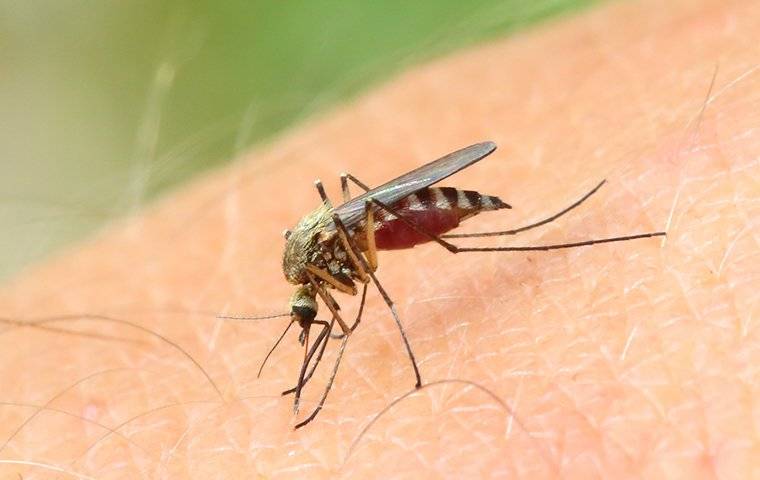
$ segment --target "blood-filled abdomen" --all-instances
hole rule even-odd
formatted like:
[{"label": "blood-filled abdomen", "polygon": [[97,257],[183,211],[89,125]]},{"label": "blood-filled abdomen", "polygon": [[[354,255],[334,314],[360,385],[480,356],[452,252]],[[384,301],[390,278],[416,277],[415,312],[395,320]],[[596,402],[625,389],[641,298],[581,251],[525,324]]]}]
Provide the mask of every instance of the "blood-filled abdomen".
[{"label": "blood-filled abdomen", "polygon": [[[466,191],[448,187],[423,189],[395,203],[391,208],[402,217],[422,231],[434,236],[439,236],[459,226],[461,221],[483,211],[511,208],[496,197],[483,195],[473,191]],[[383,210],[377,210],[375,216],[375,240],[377,249],[384,250],[405,249],[431,241],[430,237],[416,230],[402,220]]]}]

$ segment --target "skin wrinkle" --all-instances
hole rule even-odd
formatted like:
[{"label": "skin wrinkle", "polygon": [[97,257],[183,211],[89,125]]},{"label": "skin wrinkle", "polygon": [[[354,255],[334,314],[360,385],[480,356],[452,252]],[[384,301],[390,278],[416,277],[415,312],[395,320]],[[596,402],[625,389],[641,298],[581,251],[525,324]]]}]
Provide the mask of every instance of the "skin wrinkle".
[{"label": "skin wrinkle", "polygon": [[144,411],[139,414],[134,416],[119,424],[110,430],[104,435],[99,438],[96,442],[90,444],[85,451],[72,461],[70,466],[73,468],[79,466],[90,453],[102,444],[105,444],[105,440],[113,433],[118,433],[123,428],[128,426],[137,420],[153,414],[162,410],[195,404],[211,404],[219,402],[201,401],[190,401],[188,402],[180,402],[164,405]]},{"label": "skin wrinkle", "polygon": [[611,443],[619,450],[623,453],[626,458],[626,471],[633,465],[633,458],[629,456],[624,449],[622,444],[620,444],[611,437],[605,437],[600,428],[600,425],[589,415],[585,409],[577,405],[574,399],[574,395],[560,387],[559,390],[563,393],[565,398],[572,404],[573,404],[576,415],[581,418],[591,431],[595,432],[599,439],[600,444]]},{"label": "skin wrinkle", "polygon": [[[528,244],[655,228],[671,220],[667,242],[639,242],[552,254],[452,256],[433,246],[381,256],[381,274],[399,308],[426,381],[448,376],[480,380],[509,402],[521,397],[519,417],[542,448],[564,457],[561,476],[724,478],[751,471],[750,459],[759,453],[751,415],[757,398],[757,293],[752,292],[754,233],[736,237],[752,223],[758,159],[751,110],[758,77],[735,42],[749,36],[750,2],[674,2],[666,8],[648,2],[620,4],[416,69],[357,103],[302,127],[225,173],[209,176],[145,213],[140,229],[125,239],[115,229],[66,258],[37,269],[0,294],[3,313],[41,316],[79,311],[123,316],[160,331],[192,353],[217,381],[228,402],[245,393],[273,393],[273,401],[249,401],[243,414],[224,406],[213,416],[192,415],[182,452],[161,470],[165,478],[200,477],[213,465],[213,475],[293,477],[300,463],[309,477],[383,475],[383,466],[404,475],[429,465],[431,475],[450,477],[499,472],[542,478],[557,476],[535,455],[539,447],[522,434],[493,440],[493,449],[456,449],[506,432],[508,416],[493,415],[489,404],[471,396],[439,393],[402,405],[383,419],[382,431],[364,438],[358,456],[339,469],[347,444],[375,412],[409,387],[409,365],[381,300],[372,299],[324,410],[310,429],[293,433],[289,400],[275,398],[280,389],[291,386],[300,351],[292,336],[261,381],[254,380],[258,361],[284,325],[275,321],[249,326],[218,324],[218,312],[261,314],[279,311],[288,293],[272,250],[281,231],[317,202],[310,182],[347,169],[373,185],[470,141],[493,137],[501,147],[492,158],[460,174],[451,184],[509,197],[520,211],[474,220],[466,228],[501,228],[546,213],[601,177],[611,180],[595,200],[573,216],[515,241]],[[172,393],[174,402],[206,390],[189,369],[161,347],[111,352],[91,341],[28,333],[21,352],[5,348],[20,337],[18,331],[1,336],[3,365],[23,365],[29,373],[15,399],[51,384],[43,367],[67,363],[63,374],[78,378],[94,371],[88,361],[95,353],[119,365],[146,365],[172,374],[161,381],[145,378],[145,392],[101,388],[117,422],[159,403],[124,408],[147,395]],[[160,453],[188,429],[174,417],[159,413],[129,431],[129,436]],[[71,457],[29,429],[24,436],[29,457],[64,465]],[[239,198],[237,248],[229,250],[223,210],[232,189]],[[92,454],[81,473],[101,478],[118,471]],[[169,302],[190,310],[209,310],[210,315],[153,315]],[[476,432],[463,431],[471,411],[480,407],[494,427],[474,422]],[[705,103],[705,88],[719,56],[720,70],[712,97]],[[696,136],[684,134],[702,103],[707,105]],[[631,329],[630,316],[641,317],[636,338],[618,361]],[[245,458],[223,456],[237,445],[252,445]],[[319,395],[324,375],[316,377],[304,404]],[[263,216],[260,203],[277,197],[276,213]],[[731,40],[720,30],[729,16],[735,19]],[[700,40],[699,58],[680,51]],[[730,406],[746,388],[747,407]],[[208,342],[217,327],[216,352],[209,352]],[[97,453],[108,454],[115,442],[103,442]],[[114,310],[143,307],[127,316]],[[12,412],[0,410],[1,426]],[[361,381],[362,374],[373,374],[371,383]]]},{"label": "skin wrinkle", "polygon": [[[32,414],[28,417],[14,430],[12,434],[8,436],[0,447],[0,452],[2,452],[5,448],[27,424],[35,418],[45,409],[51,406],[56,401],[75,388],[92,379],[110,373],[126,371],[134,371],[138,369],[126,367],[120,368],[113,368],[99,371],[86,376],[69,385],[68,386],[51,397]],[[145,369],[141,369],[139,370],[146,371]]]},{"label": "skin wrinkle", "polygon": [[74,418],[91,425],[94,425],[107,432],[117,435],[125,442],[136,447],[145,453],[148,453],[145,449],[124,435],[117,432],[106,425],[77,414],[60,409],[43,405],[14,402],[0,402],[0,406],[15,407],[19,407],[32,408],[39,412],[57,413],[69,417]]}]

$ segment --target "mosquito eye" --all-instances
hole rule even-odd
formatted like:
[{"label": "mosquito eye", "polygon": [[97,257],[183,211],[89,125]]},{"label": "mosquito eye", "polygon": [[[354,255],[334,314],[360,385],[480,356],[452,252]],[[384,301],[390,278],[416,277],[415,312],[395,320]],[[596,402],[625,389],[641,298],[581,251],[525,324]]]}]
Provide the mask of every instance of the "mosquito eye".
[{"label": "mosquito eye", "polygon": [[287,229],[282,232],[283,237],[287,240],[290,236],[292,232],[289,230]]},{"label": "mosquito eye", "polygon": [[308,323],[312,322],[316,316],[317,312],[313,308],[305,306],[292,306],[292,313],[301,321]]}]

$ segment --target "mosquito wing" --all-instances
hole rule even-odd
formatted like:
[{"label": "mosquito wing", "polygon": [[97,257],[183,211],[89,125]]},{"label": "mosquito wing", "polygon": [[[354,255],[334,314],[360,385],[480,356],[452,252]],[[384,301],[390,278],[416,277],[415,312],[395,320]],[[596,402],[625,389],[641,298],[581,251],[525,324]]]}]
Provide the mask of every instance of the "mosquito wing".
[{"label": "mosquito wing", "polygon": [[[347,228],[350,228],[362,220],[364,215],[364,206],[367,199],[373,198],[385,204],[390,205],[420,190],[436,183],[471,165],[492,153],[497,148],[495,143],[488,141],[469,146],[451,153],[398,177],[359,196],[335,208],[335,212]],[[335,225],[330,225],[329,229],[335,229]]]}]

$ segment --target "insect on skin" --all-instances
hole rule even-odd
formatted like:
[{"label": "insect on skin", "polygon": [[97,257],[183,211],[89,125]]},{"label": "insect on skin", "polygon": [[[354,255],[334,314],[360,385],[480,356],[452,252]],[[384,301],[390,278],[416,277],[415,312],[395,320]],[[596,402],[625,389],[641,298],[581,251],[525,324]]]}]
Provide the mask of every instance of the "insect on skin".
[{"label": "insect on skin", "polygon": [[[435,242],[452,253],[485,252],[543,251],[666,235],[663,231],[555,245],[512,247],[459,247],[446,240],[452,238],[511,235],[549,223],[581,204],[603,185],[603,181],[581,199],[560,212],[536,223],[512,230],[467,234],[444,235],[465,220],[482,212],[512,208],[496,197],[449,187],[432,187],[436,183],[473,164],[492,153],[497,148],[493,142],[483,142],[456,151],[372,189],[350,174],[340,176],[344,204],[334,208],[320,181],[314,182],[323,203],[319,208],[303,217],[293,229],[284,233],[286,241],[283,263],[284,278],[296,287],[289,304],[290,323],[265,358],[259,371],[293,324],[298,324],[301,329],[299,340],[304,347],[304,357],[296,386],[282,394],[295,393],[294,410],[297,414],[302,389],[311,377],[323,354],[329,338],[342,339],[332,372],[318,406],[309,416],[294,428],[299,428],[312,421],[321,409],[331,388],[348,340],[360,322],[369,283],[373,283],[388,306],[399,330],[416,377],[416,388],[422,386],[422,379],[411,347],[393,302],[374,274],[377,268],[377,251],[410,248],[422,243]],[[354,296],[358,294],[357,284],[362,286],[361,302],[355,319],[350,326],[342,316],[333,291]],[[318,308],[317,296],[333,315],[330,322],[316,319]],[[365,190],[362,195],[351,199],[348,180]],[[316,325],[322,328],[315,341],[309,346],[310,329]],[[339,335],[332,335],[336,322],[340,331]]]}]

